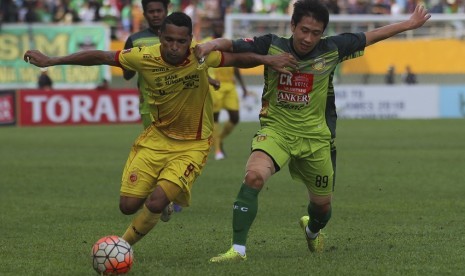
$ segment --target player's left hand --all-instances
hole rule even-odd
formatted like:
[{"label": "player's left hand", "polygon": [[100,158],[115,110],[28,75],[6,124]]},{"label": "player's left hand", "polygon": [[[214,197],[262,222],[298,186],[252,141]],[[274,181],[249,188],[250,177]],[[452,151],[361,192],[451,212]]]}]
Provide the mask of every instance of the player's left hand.
[{"label": "player's left hand", "polygon": [[38,67],[47,67],[53,65],[50,61],[51,59],[50,57],[44,54],[37,50],[28,50],[24,55],[24,61],[34,65]]},{"label": "player's left hand", "polygon": [[422,26],[431,16],[432,15],[428,13],[428,11],[423,5],[419,4],[420,5],[417,5],[414,11],[411,15],[408,21],[409,21],[410,25],[409,29],[413,30],[418,28]]},{"label": "player's left hand", "polygon": [[267,55],[268,60],[267,65],[271,67],[274,70],[280,73],[291,75],[293,71],[297,71],[298,69],[298,62],[292,54],[288,53],[281,53],[283,54],[275,55]]},{"label": "player's left hand", "polygon": [[194,53],[196,57],[199,61],[205,59],[205,58],[209,53],[213,51],[214,47],[215,46],[210,43],[206,42],[207,43],[201,43],[196,45],[194,49]]}]

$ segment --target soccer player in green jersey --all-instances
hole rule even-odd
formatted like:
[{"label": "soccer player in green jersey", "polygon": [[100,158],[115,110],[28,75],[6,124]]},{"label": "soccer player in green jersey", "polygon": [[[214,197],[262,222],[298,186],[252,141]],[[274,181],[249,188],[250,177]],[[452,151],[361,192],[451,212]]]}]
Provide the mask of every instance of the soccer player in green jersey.
[{"label": "soccer player in green jersey", "polygon": [[334,166],[331,154],[332,143],[335,136],[336,116],[332,78],[338,63],[361,54],[365,47],[405,31],[421,27],[430,17],[426,9],[418,5],[408,20],[388,25],[362,33],[346,33],[334,36],[322,37],[329,20],[328,9],[318,0],[298,0],[294,5],[294,10],[291,20],[292,37],[288,38],[280,37],[272,34],[246,39],[231,40],[219,39],[204,43],[196,48],[196,56],[201,57],[213,50],[237,52],[252,52],[264,55],[274,55],[288,53],[298,59],[298,70],[292,70],[292,75],[277,72],[266,66],[264,72],[265,85],[263,91],[260,118],[261,127],[252,140],[252,151],[247,162],[244,180],[233,206],[233,230],[232,247],[225,253],[210,259],[211,262],[222,262],[241,261],[246,259],[246,241],[249,230],[256,216],[258,207],[258,195],[267,180],[288,163],[292,178],[305,184],[309,193],[308,215],[301,218],[299,223],[304,233],[310,252],[321,252],[323,248],[323,237],[320,233],[331,218],[331,202],[334,189]]},{"label": "soccer player in green jersey", "polygon": [[[168,14],[168,5],[170,4],[170,0],[142,0],[143,15],[148,25],[146,29],[130,35],[125,42],[124,49],[129,49],[135,47],[140,47],[151,46],[159,43],[159,32],[161,24]],[[147,95],[146,87],[143,83],[143,79],[139,74],[137,84],[140,94],[140,101],[139,110],[144,128],[147,128],[153,122],[150,114],[149,106],[146,101]],[[131,70],[123,69],[123,75],[124,79],[129,80],[135,76],[136,72]]]},{"label": "soccer player in green jersey", "polygon": [[207,159],[211,144],[213,125],[212,99],[210,94],[207,71],[209,67],[233,66],[240,67],[250,67],[265,64],[283,72],[282,67],[296,68],[296,60],[286,54],[278,56],[267,56],[250,53],[236,54],[213,51],[206,58],[199,62],[194,54],[195,43],[192,43],[192,21],[185,13],[175,12],[166,17],[160,29],[160,44],[146,47],[137,47],[120,51],[109,51],[89,50],[59,57],[49,57],[36,50],[28,50],[24,55],[24,60],[39,67],[45,67],[68,64],[88,66],[105,64],[135,71],[143,78],[148,92],[147,99],[154,122],[140,134],[133,145],[123,172],[119,206],[122,213],[128,215],[136,214],[133,220],[122,237],[131,245],[135,244],[157,224],[165,207],[171,202],[187,208],[191,200],[191,191],[194,181],[201,173]]}]

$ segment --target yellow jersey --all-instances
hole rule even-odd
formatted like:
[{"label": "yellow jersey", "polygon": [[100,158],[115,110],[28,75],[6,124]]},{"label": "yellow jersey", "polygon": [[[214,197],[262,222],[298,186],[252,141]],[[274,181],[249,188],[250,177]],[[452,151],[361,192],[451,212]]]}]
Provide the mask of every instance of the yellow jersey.
[{"label": "yellow jersey", "polygon": [[208,138],[212,135],[213,122],[212,100],[209,90],[207,71],[209,67],[219,67],[222,63],[223,57],[221,52],[215,51],[209,54],[204,65],[200,66],[193,50],[196,44],[192,43],[188,55],[183,64],[176,66],[166,63],[161,56],[160,48],[161,44],[145,47],[137,47],[119,51],[116,56],[117,61],[126,69],[136,71],[143,79],[144,88],[147,92],[147,102],[154,120],[153,124],[168,137],[181,140],[199,140]]}]

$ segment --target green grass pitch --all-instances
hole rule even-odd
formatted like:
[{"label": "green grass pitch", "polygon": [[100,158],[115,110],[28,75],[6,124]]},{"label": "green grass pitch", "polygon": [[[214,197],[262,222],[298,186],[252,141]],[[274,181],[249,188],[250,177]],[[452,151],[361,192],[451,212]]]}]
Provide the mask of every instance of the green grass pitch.
[{"label": "green grass pitch", "polygon": [[[260,194],[258,216],[249,234],[247,261],[239,264],[209,264],[208,259],[230,247],[232,204],[241,184],[251,138],[258,123],[240,123],[224,144],[229,158],[215,162],[211,155],[203,173],[194,184],[192,206],[174,214],[169,223],[160,222],[155,229],[134,247],[135,263],[129,275],[465,275],[465,120],[339,120],[338,125],[338,158],[337,181],[333,204],[333,216],[325,230],[327,234],[325,251],[318,255],[309,253],[297,220],[306,213],[307,196],[303,185],[291,180],[287,167],[272,177]],[[0,275],[96,275],[91,266],[90,252],[92,244],[100,237],[111,234],[122,235],[133,217],[121,215],[118,208],[119,189],[122,170],[131,145],[141,129],[141,125],[113,125],[108,126],[38,127],[22,128],[10,127],[0,128]]]}]

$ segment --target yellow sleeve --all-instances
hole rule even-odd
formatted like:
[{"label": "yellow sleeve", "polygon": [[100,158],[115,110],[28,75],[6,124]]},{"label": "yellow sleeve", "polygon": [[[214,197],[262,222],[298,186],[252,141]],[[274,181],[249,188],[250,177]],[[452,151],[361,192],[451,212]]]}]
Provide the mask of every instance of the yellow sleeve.
[{"label": "yellow sleeve", "polygon": [[126,49],[119,52],[118,56],[118,60],[121,65],[124,69],[127,69],[133,71],[137,71],[140,67],[140,62],[141,58],[140,57],[142,52],[142,48],[138,47],[127,49]]},{"label": "yellow sleeve", "polygon": [[223,56],[222,52],[218,51],[212,51],[208,56],[206,60],[206,65],[207,63],[208,67],[220,67],[223,63]]}]

